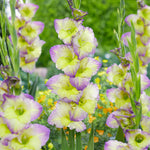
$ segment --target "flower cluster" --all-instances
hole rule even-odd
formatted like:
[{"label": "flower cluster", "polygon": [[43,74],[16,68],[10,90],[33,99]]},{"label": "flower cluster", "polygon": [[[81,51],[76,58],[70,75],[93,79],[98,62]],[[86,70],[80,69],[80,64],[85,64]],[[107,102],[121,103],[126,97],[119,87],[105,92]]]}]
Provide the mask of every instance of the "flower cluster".
[{"label": "flower cluster", "polygon": [[[137,49],[136,49],[138,53],[139,58],[139,62],[140,68],[141,73],[146,74],[147,74],[147,67],[149,62],[150,64],[150,56],[149,52],[150,44],[150,26],[149,24],[150,20],[149,15],[150,11],[150,7],[146,5],[145,6],[138,10],[137,14],[132,14],[126,17],[125,21],[130,27],[131,25],[131,20],[133,24],[136,32],[135,35],[136,37]],[[132,40],[131,39],[131,32],[128,32],[122,35],[122,39],[125,45],[128,46],[128,41]],[[127,56],[130,60],[130,54],[127,54]]]},{"label": "flower cluster", "polygon": [[11,95],[10,87],[12,87],[12,85],[10,77],[8,79],[0,82],[0,134],[0,149],[3,150],[8,150],[33,149],[40,150],[41,146],[45,145],[47,141],[49,138],[50,130],[46,127],[42,125],[38,124],[31,124],[31,121],[33,121],[39,117],[42,111],[42,106],[33,99],[33,97],[27,94],[22,94],[18,96]]},{"label": "flower cluster", "polygon": [[46,84],[47,87],[52,90],[52,92],[58,95],[60,99],[56,105],[56,109],[51,113],[48,119],[48,124],[55,125],[59,128],[68,127],[72,130],[72,129],[76,129],[77,132],[80,132],[86,129],[85,124],[81,121],[86,118],[88,114],[93,114],[95,110],[99,96],[99,90],[96,84],[90,83],[90,80],[93,75],[95,75],[101,66],[101,64],[93,58],[87,56],[94,53],[97,45],[97,41],[91,28],[85,27],[82,24],[82,20],[75,20],[68,18],[64,19],[56,19],[54,23],[55,24],[55,28],[59,38],[65,43],[63,44],[54,46],[50,49],[50,53],[52,61],[56,63],[56,67],[65,72],[62,74],[56,75],[50,78]]},{"label": "flower cluster", "polygon": [[[135,37],[137,45],[136,47],[136,51],[139,57],[139,71],[138,75],[141,79],[140,86],[141,84],[140,96],[139,100],[133,100],[132,94],[134,86],[134,81],[132,77],[131,70],[131,66],[134,62],[130,52],[126,54],[124,58],[122,58],[122,63],[118,65],[114,64],[108,68],[107,72],[108,76],[108,80],[118,87],[116,88],[112,88],[107,90],[107,96],[110,101],[115,103],[119,109],[108,116],[106,124],[112,128],[117,128],[120,126],[123,130],[127,143],[123,143],[116,140],[111,140],[105,143],[105,150],[120,149],[124,149],[128,150],[132,149],[143,150],[147,150],[150,145],[150,127],[149,129],[150,118],[149,114],[150,108],[150,96],[146,95],[145,91],[150,85],[150,81],[146,74],[147,74],[147,68],[149,61],[150,63],[149,46],[150,37],[149,33],[150,11],[150,6],[144,6],[138,11],[137,15],[132,14],[126,17],[125,21],[130,27],[133,22],[135,30]],[[128,47],[130,42],[132,41],[131,33],[129,32],[122,35],[123,44]],[[139,120],[137,122],[138,115],[141,116],[141,120],[140,124],[141,128],[140,129],[136,126]],[[135,107],[132,106],[135,105]]]},{"label": "flower cluster", "polygon": [[[26,72],[33,72],[34,68],[35,68],[35,64],[37,60],[41,53],[41,49],[43,45],[45,42],[42,40],[40,40],[39,35],[43,30],[44,29],[44,25],[42,22],[36,21],[31,21],[32,18],[36,12],[38,8],[38,6],[34,4],[28,3],[19,3],[19,1],[17,1],[16,6],[16,10],[19,12],[20,16],[18,15],[15,19],[15,28],[17,32],[18,41],[17,44],[17,48],[19,49],[20,53],[20,67]],[[11,40],[11,37],[10,38]]]}]

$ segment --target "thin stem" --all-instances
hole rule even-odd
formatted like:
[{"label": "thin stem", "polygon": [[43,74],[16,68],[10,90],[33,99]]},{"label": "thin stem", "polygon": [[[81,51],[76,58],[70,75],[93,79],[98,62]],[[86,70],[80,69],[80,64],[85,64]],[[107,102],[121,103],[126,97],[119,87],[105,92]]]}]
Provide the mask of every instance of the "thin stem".
[{"label": "thin stem", "polygon": [[27,73],[27,84],[28,94],[30,90],[30,75],[31,74]]},{"label": "thin stem", "polygon": [[81,132],[77,132],[76,135],[76,150],[82,150],[81,135]]},{"label": "thin stem", "polygon": [[63,128],[61,130],[61,138],[62,150],[69,150],[68,143],[67,143],[65,134]]},{"label": "thin stem", "polygon": [[70,149],[68,150],[74,150],[75,149],[74,136],[74,132],[76,131],[72,130],[69,130],[69,145]]}]

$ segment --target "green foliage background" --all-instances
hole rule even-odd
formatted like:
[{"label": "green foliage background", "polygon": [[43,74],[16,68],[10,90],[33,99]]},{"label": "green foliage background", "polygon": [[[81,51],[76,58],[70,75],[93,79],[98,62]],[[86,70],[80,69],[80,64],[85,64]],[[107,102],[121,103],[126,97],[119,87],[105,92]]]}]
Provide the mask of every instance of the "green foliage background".
[{"label": "green foliage background", "polygon": [[[117,47],[116,42],[116,38],[113,31],[115,28],[117,31],[117,10],[120,6],[120,0],[82,0],[81,3],[81,7],[80,9],[88,12],[88,14],[84,19],[84,26],[88,26],[92,28],[99,43],[98,48],[100,52],[98,53],[102,53],[107,52],[112,49],[116,47]],[[63,43],[58,38],[57,34],[55,31],[54,24],[54,20],[57,19],[62,19],[66,17],[72,17],[71,12],[68,5],[67,0],[31,0],[32,3],[39,5],[39,8],[34,18],[34,20],[36,20],[44,22],[45,26],[44,30],[40,36],[42,40],[46,41],[46,43],[43,47],[42,52],[42,54],[37,63],[37,66],[41,66],[45,67],[49,66],[51,62],[50,63],[50,59],[49,50],[52,46]],[[137,9],[137,5],[136,0],[125,0],[125,16],[126,16],[130,14],[136,13]],[[150,4],[149,0],[144,1],[148,4]],[[125,30],[128,30],[127,29],[125,25]]]}]

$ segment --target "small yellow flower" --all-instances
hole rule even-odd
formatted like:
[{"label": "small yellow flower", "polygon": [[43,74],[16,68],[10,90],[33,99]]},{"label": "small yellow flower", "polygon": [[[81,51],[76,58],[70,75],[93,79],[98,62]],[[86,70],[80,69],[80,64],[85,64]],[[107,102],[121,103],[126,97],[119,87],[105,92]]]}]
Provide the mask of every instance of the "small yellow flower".
[{"label": "small yellow flower", "polygon": [[21,86],[22,91],[24,88],[24,86]]},{"label": "small yellow flower", "polygon": [[109,68],[105,67],[104,66],[104,70],[107,70]]},{"label": "small yellow flower", "polygon": [[47,83],[48,79],[45,79],[45,85]]},{"label": "small yellow flower", "polygon": [[90,133],[91,132],[91,128],[89,128],[88,130],[87,128],[87,133]]},{"label": "small yellow flower", "polygon": [[45,95],[41,95],[38,100],[38,103],[40,103],[44,101],[46,97]]},{"label": "small yellow flower", "polygon": [[98,103],[97,106],[98,109],[102,109],[103,107],[102,105],[101,107]]},{"label": "small yellow flower", "polygon": [[49,98],[48,100],[48,104],[49,106],[54,104],[51,103],[53,103],[53,99]]},{"label": "small yellow flower", "polygon": [[105,94],[100,94],[100,97],[103,97],[104,95]]},{"label": "small yellow flower", "polygon": [[99,56],[95,56],[97,57],[94,57],[95,60],[100,61]]},{"label": "small yellow flower", "polygon": [[95,136],[94,137],[94,143],[95,143],[99,142],[99,138]]},{"label": "small yellow flower", "polygon": [[98,114],[99,117],[102,117],[102,114]]},{"label": "small yellow flower", "polygon": [[67,127],[63,127],[63,130],[67,130]]},{"label": "small yellow flower", "polygon": [[85,150],[87,150],[88,146],[86,145],[84,149]]},{"label": "small yellow flower", "polygon": [[52,143],[50,143],[49,142],[48,147],[50,150],[54,147]]},{"label": "small yellow flower", "polygon": [[99,135],[103,135],[104,134],[104,130],[96,130],[96,131]]},{"label": "small yellow flower", "polygon": [[101,89],[101,85],[99,84],[97,85],[99,90]]},{"label": "small yellow flower", "polygon": [[91,123],[97,118],[91,115],[89,115],[89,123]]},{"label": "small yellow flower", "polygon": [[107,135],[108,137],[112,137],[112,136],[109,132]]},{"label": "small yellow flower", "polygon": [[101,76],[106,74],[106,72],[104,71],[100,72],[98,72],[98,76]]},{"label": "small yellow flower", "polygon": [[100,78],[96,78],[95,81],[96,84],[99,84],[100,82]]},{"label": "small yellow flower", "polygon": [[101,62],[106,63],[109,61],[105,59]]}]

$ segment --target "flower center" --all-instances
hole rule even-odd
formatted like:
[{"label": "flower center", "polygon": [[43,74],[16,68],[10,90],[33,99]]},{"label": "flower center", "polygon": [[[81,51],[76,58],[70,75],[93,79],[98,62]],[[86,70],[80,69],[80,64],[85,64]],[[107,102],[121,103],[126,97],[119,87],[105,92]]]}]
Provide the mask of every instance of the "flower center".
[{"label": "flower center", "polygon": [[137,143],[141,143],[144,139],[143,135],[139,134],[137,136],[136,134],[135,140]]},{"label": "flower center", "polygon": [[15,111],[16,114],[20,116],[24,114],[25,110],[21,107],[19,109],[18,107]]},{"label": "flower center", "polygon": [[27,144],[29,140],[29,137],[25,135],[23,135],[21,139],[22,143],[23,144]]}]

